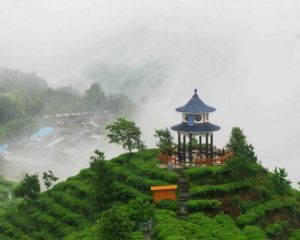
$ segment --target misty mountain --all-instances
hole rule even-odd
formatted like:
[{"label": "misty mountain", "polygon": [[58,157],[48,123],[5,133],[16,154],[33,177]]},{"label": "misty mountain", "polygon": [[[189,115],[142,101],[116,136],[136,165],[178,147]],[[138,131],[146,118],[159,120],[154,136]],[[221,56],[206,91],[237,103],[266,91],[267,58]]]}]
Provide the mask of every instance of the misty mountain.
[{"label": "misty mountain", "polygon": [[44,89],[48,87],[47,83],[45,79],[38,76],[34,73],[28,73],[21,71],[17,70],[13,70],[5,68],[0,68],[0,93],[23,92],[25,92],[29,94],[33,91]]}]

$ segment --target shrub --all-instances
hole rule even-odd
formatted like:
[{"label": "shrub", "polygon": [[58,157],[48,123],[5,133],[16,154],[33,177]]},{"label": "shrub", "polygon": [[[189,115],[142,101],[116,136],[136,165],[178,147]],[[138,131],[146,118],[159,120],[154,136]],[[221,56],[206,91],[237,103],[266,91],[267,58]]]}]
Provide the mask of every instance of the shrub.
[{"label": "shrub", "polygon": [[287,201],[283,202],[279,200],[271,200],[269,201],[258,205],[239,217],[238,216],[237,222],[240,226],[244,226],[255,223],[260,219],[264,217],[267,213],[273,211],[283,208],[287,207],[291,207],[293,206],[293,202],[291,202]]},{"label": "shrub", "polygon": [[166,210],[157,210],[155,216],[155,220],[156,226],[155,224],[156,239],[159,240],[167,240],[165,239],[172,240],[179,240],[200,239],[205,239],[198,226],[192,223],[186,221],[180,220],[176,218],[176,213],[172,211]]},{"label": "shrub", "polygon": [[265,231],[268,236],[269,237],[273,237],[280,234],[283,230],[283,229],[282,225],[276,222],[272,224],[271,224],[266,227]]},{"label": "shrub", "polygon": [[267,240],[266,234],[264,232],[260,227],[256,226],[247,226],[245,227],[244,227],[243,231],[248,240]]},{"label": "shrub", "polygon": [[176,183],[179,177],[180,176],[176,173],[168,171],[167,170],[158,168],[156,165],[157,164],[155,160],[146,162],[138,158],[133,158],[129,163],[129,168],[137,174],[140,175],[145,176],[151,179],[163,181],[165,181],[169,183]]},{"label": "shrub", "polygon": [[39,207],[41,210],[46,212],[50,215],[58,219],[67,224],[72,226],[81,227],[87,223],[86,218],[85,220],[82,216],[71,211],[58,204],[52,200],[44,196],[43,196],[39,198],[34,202],[35,206]]},{"label": "shrub", "polygon": [[169,200],[163,200],[161,201],[157,203],[156,202],[156,207],[163,209],[174,211],[177,211],[179,206],[179,203],[175,201]]},{"label": "shrub", "polygon": [[134,224],[130,220],[128,215],[124,209],[125,208],[119,207],[112,207],[112,208],[104,212],[103,213],[98,223],[99,227],[98,229],[99,233],[99,239],[104,240],[130,240],[130,236],[132,232]]},{"label": "shrub", "polygon": [[185,203],[189,210],[193,211],[210,210],[215,211],[220,209],[222,205],[220,201],[216,200],[190,200]]},{"label": "shrub", "polygon": [[199,197],[215,196],[216,195],[232,193],[240,191],[249,189],[251,186],[252,185],[248,182],[235,182],[231,183],[227,183],[218,185],[211,185],[197,186],[190,188],[190,191],[189,191],[192,196]]},{"label": "shrub", "polygon": [[138,231],[134,232],[133,232],[130,237],[131,240],[144,240],[144,236],[142,232]]},{"label": "shrub", "polygon": [[89,224],[87,227],[86,225],[84,230],[77,232],[72,232],[63,239],[66,240],[99,240],[99,235],[97,231],[97,226],[96,224],[91,226]]},{"label": "shrub", "polygon": [[150,189],[150,186],[157,185],[162,185],[166,184],[166,182],[157,180],[153,180],[134,174],[133,172],[126,168],[120,165],[116,164],[111,164],[112,168],[117,180],[120,182],[125,183],[145,193],[149,193]]},{"label": "shrub", "polygon": [[201,184],[220,183],[224,183],[224,179],[223,175],[224,175],[223,167],[217,166],[207,166],[205,167],[197,167],[191,168],[186,170],[186,173],[190,181],[194,184]]},{"label": "shrub", "polygon": [[233,157],[226,161],[225,165],[224,166],[224,171],[228,172],[229,175],[232,179],[237,180],[242,180],[254,178],[261,172],[263,171],[263,170],[262,166],[255,162],[251,161],[244,156],[242,155],[235,154]]},{"label": "shrub", "polygon": [[229,232],[231,232],[235,235],[237,236],[241,235],[241,231],[240,228],[237,227],[234,221],[231,216],[223,214],[219,214],[221,215],[216,215],[214,218],[215,222],[219,224],[222,228]]},{"label": "shrub", "polygon": [[139,157],[145,161],[147,161],[157,157],[159,153],[159,150],[157,149],[143,149],[145,150],[141,150],[137,153],[135,154]]},{"label": "shrub", "polygon": [[213,218],[204,215],[204,213],[198,212],[199,213],[195,213],[188,216],[187,221],[197,225],[200,232],[201,232],[202,238],[195,238],[198,239],[212,239],[233,240],[246,240],[246,239],[240,229],[236,227],[233,221],[229,216],[223,215]]},{"label": "shrub", "polygon": [[67,192],[81,199],[87,198],[89,197],[91,193],[91,189],[86,183],[81,180],[68,179],[67,181],[59,183],[52,188],[56,190],[55,191]]},{"label": "shrub", "polygon": [[91,210],[91,206],[89,202],[87,201],[76,198],[73,196],[67,193],[56,191],[50,191],[49,194],[50,198],[52,199],[59,204],[72,211],[86,216],[90,216]]},{"label": "shrub", "polygon": [[146,200],[150,200],[152,198],[149,196],[144,194],[139,191],[138,191],[131,187],[118,182],[116,182],[115,186],[116,190],[115,195],[116,193],[116,199],[118,199],[118,201],[125,202],[127,202],[131,200],[132,199],[137,198],[141,198]]},{"label": "shrub", "polygon": [[294,231],[289,239],[290,240],[299,240],[300,238],[300,229],[299,229],[295,231]]},{"label": "shrub", "polygon": [[128,215],[130,220],[134,222],[135,222],[136,227],[138,228],[140,223],[143,223],[149,220],[154,218],[154,209],[153,205],[151,205],[149,201],[144,201],[146,200],[139,198],[135,198],[137,199],[133,199],[128,203],[127,208]]}]

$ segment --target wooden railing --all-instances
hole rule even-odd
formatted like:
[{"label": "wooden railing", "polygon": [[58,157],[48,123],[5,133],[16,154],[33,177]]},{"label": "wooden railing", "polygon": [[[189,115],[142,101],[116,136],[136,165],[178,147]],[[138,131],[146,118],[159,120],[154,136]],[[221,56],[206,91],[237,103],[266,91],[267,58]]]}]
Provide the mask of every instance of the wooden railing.
[{"label": "wooden railing", "polygon": [[177,164],[178,160],[177,157],[173,156],[166,155],[161,153],[159,156],[159,158],[160,162],[166,165],[170,164],[168,163]]},{"label": "wooden railing", "polygon": [[226,160],[233,156],[233,152],[232,151],[224,150],[219,150],[215,152],[214,153],[214,157],[212,158],[207,158],[199,157],[193,158],[192,162],[186,161],[188,162],[180,161],[178,160],[177,156],[172,156],[160,153],[162,154],[159,155],[159,159],[162,164],[169,165],[169,164],[176,165],[181,165],[200,166],[204,166],[223,165],[226,161]]}]

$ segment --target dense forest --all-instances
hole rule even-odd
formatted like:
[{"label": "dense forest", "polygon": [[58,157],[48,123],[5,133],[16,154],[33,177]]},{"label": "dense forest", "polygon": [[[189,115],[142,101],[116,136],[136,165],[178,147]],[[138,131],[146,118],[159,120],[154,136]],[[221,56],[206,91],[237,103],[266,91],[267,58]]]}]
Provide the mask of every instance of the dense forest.
[{"label": "dense forest", "polygon": [[127,116],[134,111],[134,105],[128,97],[122,93],[113,95],[106,94],[101,87],[99,83],[92,83],[90,87],[82,92],[69,86],[54,89],[48,86],[46,81],[33,73],[26,73],[15,70],[0,68],[0,144],[6,143],[14,138],[22,132],[29,132],[36,128],[36,122],[37,118],[50,114],[77,112],[99,112],[108,111],[114,116]]},{"label": "dense forest", "polygon": [[[90,167],[82,170],[78,175],[71,177],[66,181],[57,184],[48,191],[27,197],[0,215],[0,238],[4,240],[17,239],[61,239],[70,240],[81,239],[92,240],[96,239],[107,240],[140,240],[144,239],[140,224],[153,219],[152,239],[165,240],[260,240],[268,239],[283,240],[293,240],[300,239],[300,192],[291,187],[284,169],[277,168],[271,173],[258,162],[252,145],[247,143],[246,138],[239,128],[234,128],[227,147],[234,150],[234,156],[227,160],[224,166],[211,166],[186,168],[180,174],[171,170],[159,168],[159,162],[158,155],[164,145],[162,141],[158,143],[159,149],[145,149],[145,145],[137,152],[125,153],[106,162],[103,152],[97,151],[95,156],[91,158]],[[177,184],[182,174],[186,176],[189,183],[189,199],[184,203],[188,210],[188,215],[184,218],[178,217],[180,202],[166,201],[154,203],[151,196],[150,187],[154,185]],[[119,127],[124,120],[118,122]]]}]

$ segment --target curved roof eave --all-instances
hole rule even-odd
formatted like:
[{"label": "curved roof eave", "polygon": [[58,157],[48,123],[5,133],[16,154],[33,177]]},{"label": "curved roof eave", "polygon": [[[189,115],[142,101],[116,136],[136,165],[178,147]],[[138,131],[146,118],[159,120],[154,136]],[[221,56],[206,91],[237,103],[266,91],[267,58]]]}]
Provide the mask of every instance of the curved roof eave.
[{"label": "curved roof eave", "polygon": [[210,113],[216,111],[216,109],[212,107],[206,105],[204,108],[204,106],[201,108],[194,107],[192,108],[185,106],[179,107],[175,109],[175,111],[185,113]]},{"label": "curved roof eave", "polygon": [[187,123],[182,122],[182,123],[172,126],[171,129],[178,132],[184,132],[197,133],[201,133],[212,132],[220,130],[220,126],[216,125],[213,124],[208,122],[204,123],[196,123],[192,125],[188,125]]}]

